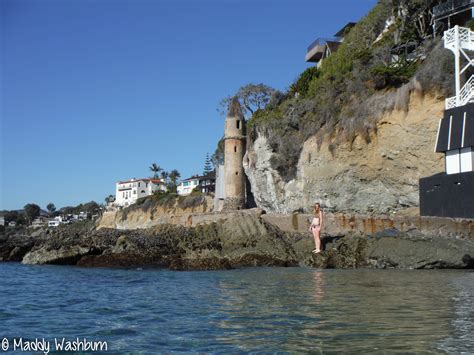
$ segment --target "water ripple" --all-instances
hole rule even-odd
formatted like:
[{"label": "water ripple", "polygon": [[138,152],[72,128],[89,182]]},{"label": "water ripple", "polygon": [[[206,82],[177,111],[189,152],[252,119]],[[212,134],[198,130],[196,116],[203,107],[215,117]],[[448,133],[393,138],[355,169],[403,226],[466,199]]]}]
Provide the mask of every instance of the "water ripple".
[{"label": "water ripple", "polygon": [[30,266],[0,263],[1,282],[0,289],[0,336],[53,339],[58,336],[73,339],[80,337],[108,342],[110,353],[203,352],[223,353],[232,352],[429,352],[459,353],[472,351],[474,347],[474,273],[459,271],[335,270],[319,270],[300,268],[254,268],[228,271],[206,272],[171,272],[167,270],[133,270],[87,269],[57,266]]}]

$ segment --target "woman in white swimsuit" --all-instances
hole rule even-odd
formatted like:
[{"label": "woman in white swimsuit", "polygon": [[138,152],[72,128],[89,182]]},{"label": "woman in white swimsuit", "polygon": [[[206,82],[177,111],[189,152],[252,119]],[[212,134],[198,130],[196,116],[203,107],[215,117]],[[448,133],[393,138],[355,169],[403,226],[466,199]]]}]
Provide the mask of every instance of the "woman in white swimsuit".
[{"label": "woman in white swimsuit", "polygon": [[310,232],[312,232],[314,239],[316,248],[311,252],[316,253],[320,253],[321,251],[321,242],[320,235],[323,225],[323,214],[319,203],[315,203],[314,208],[314,217],[312,220],[310,228]]}]

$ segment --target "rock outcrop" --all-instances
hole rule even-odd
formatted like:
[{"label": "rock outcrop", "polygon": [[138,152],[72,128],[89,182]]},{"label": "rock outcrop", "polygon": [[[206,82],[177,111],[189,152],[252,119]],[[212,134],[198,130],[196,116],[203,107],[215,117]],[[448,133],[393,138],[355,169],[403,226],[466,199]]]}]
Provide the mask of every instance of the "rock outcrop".
[{"label": "rock outcrop", "polygon": [[360,236],[340,238],[326,243],[324,252],[306,260],[306,264],[320,268],[356,268],[360,267],[381,268],[422,269],[448,268],[453,269],[474,268],[474,242],[460,239],[424,237],[407,235],[394,230],[388,230],[368,238]]},{"label": "rock outcrop", "polygon": [[327,139],[318,147],[317,138],[313,137],[306,141],[299,159],[296,178],[286,183],[271,165],[273,153],[265,136],[259,136],[249,148],[244,161],[245,172],[249,178],[257,206],[269,212],[288,213],[298,210],[307,210],[315,201],[319,201],[329,211],[352,213],[369,213],[384,214],[418,206],[418,179],[444,170],[442,155],[433,152],[438,124],[443,112],[444,103],[441,99],[429,96],[422,97],[415,93],[411,99],[408,112],[394,111],[386,114],[377,124],[377,134],[373,136],[370,143],[366,143],[361,137],[357,137],[352,146],[348,143],[341,144],[331,153]]},{"label": "rock outcrop", "polygon": [[16,235],[5,236],[0,241],[0,258],[4,261],[21,261],[28,264],[58,264],[91,267],[164,267],[176,270],[211,270],[255,266],[309,266],[321,268],[353,268],[360,267],[385,268],[474,268],[474,242],[468,238],[432,236],[424,235],[415,230],[401,232],[393,228],[368,236],[358,232],[349,232],[344,235],[323,237],[324,251],[317,255],[310,254],[315,244],[309,232],[283,230],[265,220],[265,216],[257,212],[234,212],[221,221],[190,227],[167,224],[162,224],[146,229],[124,230],[102,228],[98,230],[88,225],[62,226],[54,230],[47,229],[33,237]]}]

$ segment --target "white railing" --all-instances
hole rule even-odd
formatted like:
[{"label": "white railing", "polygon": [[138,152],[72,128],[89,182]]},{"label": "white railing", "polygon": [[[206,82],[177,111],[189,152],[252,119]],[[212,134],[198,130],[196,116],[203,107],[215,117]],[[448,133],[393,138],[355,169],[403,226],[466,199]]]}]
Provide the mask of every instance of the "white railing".
[{"label": "white railing", "polygon": [[456,27],[453,28],[444,32],[444,42],[445,48],[446,48],[456,41]]},{"label": "white railing", "polygon": [[456,102],[456,96],[448,98],[445,101],[445,108],[448,109],[454,108],[457,107]]},{"label": "white railing", "polygon": [[472,75],[468,81],[465,84],[460,91],[459,96],[459,102],[457,102],[456,97],[457,96],[451,97],[446,99],[445,104],[446,109],[448,109],[456,107],[465,105],[470,102],[474,101],[474,75]]},{"label": "white railing", "polygon": [[466,104],[473,97],[474,81],[474,76],[471,76],[469,80],[467,81],[463,87],[460,92],[459,98],[461,106]]},{"label": "white railing", "polygon": [[470,49],[474,48],[474,32],[468,28],[456,26],[449,30],[445,31],[444,36],[444,42],[445,48],[450,48],[457,42],[459,42],[460,47]]},{"label": "white railing", "polygon": [[465,71],[473,66],[474,66],[474,59],[472,59],[472,51],[474,51],[474,32],[468,28],[456,26],[455,27],[444,32],[444,47],[453,52],[454,56],[455,71],[454,75],[455,83],[455,90],[456,96],[446,99],[445,105],[446,109],[462,106],[474,101],[474,95],[473,91],[474,87],[474,77],[471,76],[461,89],[462,76]]}]

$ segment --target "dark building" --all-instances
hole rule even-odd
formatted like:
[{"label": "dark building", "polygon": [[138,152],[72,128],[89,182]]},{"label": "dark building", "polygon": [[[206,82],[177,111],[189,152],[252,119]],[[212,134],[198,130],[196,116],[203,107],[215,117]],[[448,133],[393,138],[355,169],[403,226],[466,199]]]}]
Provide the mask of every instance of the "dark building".
[{"label": "dark building", "polygon": [[445,155],[445,172],[420,179],[420,214],[424,216],[454,217],[465,218],[474,218],[474,75],[466,79],[463,74],[468,69],[474,65],[474,61],[466,57],[474,51],[474,32],[457,25],[444,33],[444,47],[450,49],[455,57],[455,81],[456,95],[446,99],[446,108],[444,112],[444,117],[440,120],[436,143],[435,151]]},{"label": "dark building", "polygon": [[450,29],[456,25],[463,26],[472,18],[472,11],[474,3],[474,0],[450,0],[441,3],[433,8],[433,20],[434,32],[438,33],[442,31]]},{"label": "dark building", "polygon": [[214,171],[210,173],[203,176],[199,176],[199,185],[200,187],[202,192],[205,193],[215,192],[216,180],[216,175]]},{"label": "dark building", "polygon": [[305,58],[305,62],[310,62],[317,63],[317,66],[320,66],[323,60],[331,55],[336,52],[341,44],[344,40],[345,36],[357,23],[349,22],[342,28],[331,38],[318,38],[307,48],[307,52]]}]

